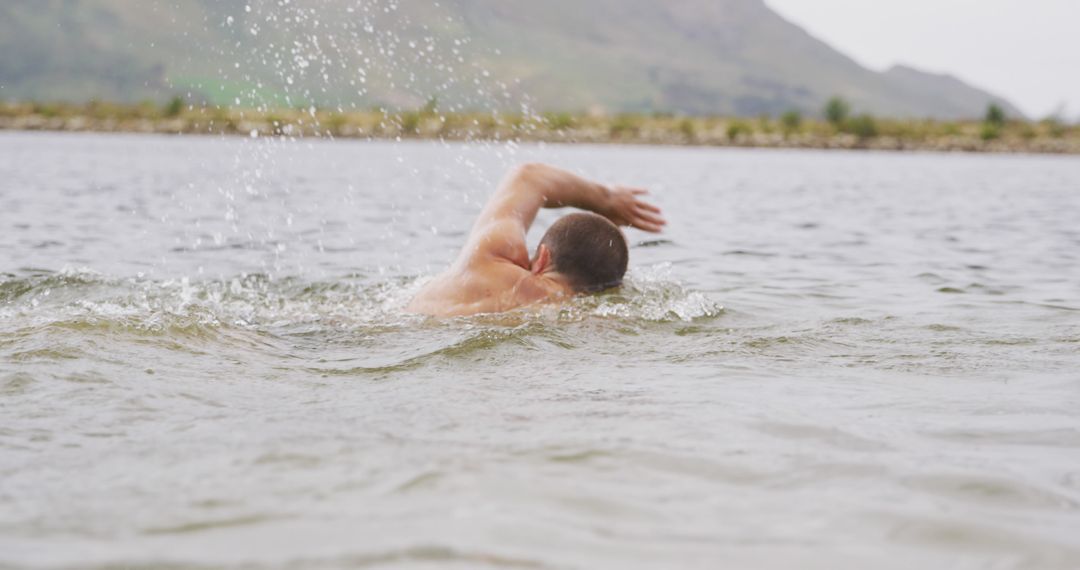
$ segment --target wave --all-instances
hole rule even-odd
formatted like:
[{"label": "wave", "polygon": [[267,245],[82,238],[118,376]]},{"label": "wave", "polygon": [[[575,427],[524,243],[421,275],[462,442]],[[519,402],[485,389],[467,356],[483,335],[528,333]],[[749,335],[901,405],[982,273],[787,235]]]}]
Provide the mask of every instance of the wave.
[{"label": "wave", "polygon": [[633,271],[625,285],[616,291],[604,295],[580,298],[570,305],[567,315],[586,315],[658,322],[689,321],[719,317],[724,311],[723,306],[703,293],[690,290],[671,278],[671,264],[661,264]]},{"label": "wave", "polygon": [[718,316],[724,309],[702,293],[690,291],[670,278],[670,267],[658,266],[635,271],[620,290],[603,294],[581,297],[565,305],[524,309],[504,315],[486,315],[441,322],[407,314],[403,308],[428,278],[415,276],[388,278],[352,274],[328,281],[311,281],[296,277],[274,278],[266,274],[246,274],[224,279],[195,280],[187,277],[160,281],[141,277],[115,278],[87,269],[66,269],[59,272],[36,270],[24,275],[0,274],[0,316],[4,329],[48,326],[81,329],[105,328],[147,333],[211,334],[215,329],[233,328],[299,336],[331,330],[377,330],[421,326],[474,326],[512,329],[534,321],[574,322],[590,318],[608,318],[644,322],[690,321]]}]

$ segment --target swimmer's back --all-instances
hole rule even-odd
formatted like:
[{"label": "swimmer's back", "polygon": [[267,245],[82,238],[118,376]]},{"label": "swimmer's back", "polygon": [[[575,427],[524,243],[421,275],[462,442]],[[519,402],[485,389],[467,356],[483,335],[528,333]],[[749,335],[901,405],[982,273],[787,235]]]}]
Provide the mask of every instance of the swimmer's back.
[{"label": "swimmer's back", "polygon": [[502,312],[533,303],[548,297],[547,292],[532,286],[529,279],[531,275],[529,271],[506,260],[490,260],[471,263],[467,260],[454,266],[428,283],[406,308],[410,312],[438,317],[451,317],[477,314]]}]

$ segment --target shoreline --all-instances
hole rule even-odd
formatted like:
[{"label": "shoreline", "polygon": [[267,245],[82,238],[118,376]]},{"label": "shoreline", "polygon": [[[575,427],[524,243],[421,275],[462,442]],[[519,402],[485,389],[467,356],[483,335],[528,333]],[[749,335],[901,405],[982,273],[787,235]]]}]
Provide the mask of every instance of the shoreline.
[{"label": "shoreline", "polygon": [[166,106],[91,103],[86,105],[0,104],[0,131],[29,131],[164,134],[375,140],[423,140],[457,142],[506,142],[578,144],[618,144],[672,146],[828,150],[873,150],[917,152],[1080,155],[1080,127],[1047,122],[1035,123],[1013,121],[990,127],[978,121],[940,121],[861,118],[850,127],[816,120],[793,121],[773,118],[681,117],[662,115],[630,115],[602,116],[555,114],[534,117],[475,113],[440,114],[432,110],[387,113],[379,110],[344,112],[310,109],[261,110]]}]

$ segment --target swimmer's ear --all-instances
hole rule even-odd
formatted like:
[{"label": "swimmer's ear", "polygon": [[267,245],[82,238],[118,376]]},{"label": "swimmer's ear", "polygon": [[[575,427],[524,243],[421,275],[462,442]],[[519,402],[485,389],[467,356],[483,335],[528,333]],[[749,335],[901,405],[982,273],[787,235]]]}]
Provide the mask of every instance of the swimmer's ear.
[{"label": "swimmer's ear", "polygon": [[549,248],[545,245],[541,244],[538,249],[536,256],[532,262],[530,270],[531,269],[532,274],[539,275],[545,272],[551,266],[551,254]]}]

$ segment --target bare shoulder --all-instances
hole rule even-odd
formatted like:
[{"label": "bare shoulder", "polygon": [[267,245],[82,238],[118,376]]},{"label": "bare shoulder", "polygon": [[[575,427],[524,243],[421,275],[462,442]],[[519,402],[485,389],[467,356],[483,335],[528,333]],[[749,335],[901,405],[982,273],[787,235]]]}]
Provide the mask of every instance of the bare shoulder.
[{"label": "bare shoulder", "polygon": [[508,263],[527,270],[531,264],[520,223],[506,219],[494,219],[481,222],[472,232],[468,241],[457,263],[471,266],[488,267],[501,267]]},{"label": "bare shoulder", "polygon": [[457,316],[505,311],[518,305],[517,293],[518,285],[530,275],[528,271],[505,259],[491,258],[478,258],[461,260],[445,272],[436,277],[419,292],[406,309],[411,312],[442,317]]}]

